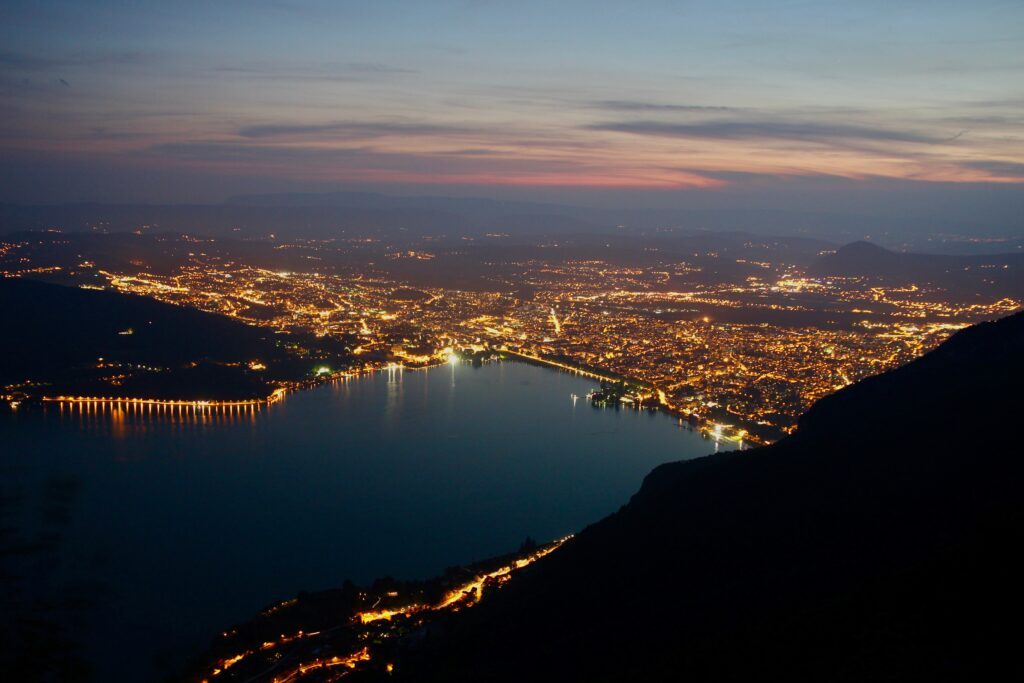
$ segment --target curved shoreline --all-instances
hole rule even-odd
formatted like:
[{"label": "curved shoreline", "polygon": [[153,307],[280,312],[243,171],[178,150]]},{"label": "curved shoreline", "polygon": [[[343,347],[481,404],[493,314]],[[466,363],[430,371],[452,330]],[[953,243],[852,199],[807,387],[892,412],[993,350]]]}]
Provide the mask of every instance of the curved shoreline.
[{"label": "curved shoreline", "polygon": [[743,436],[721,432],[721,426],[710,420],[697,417],[667,403],[664,397],[664,392],[649,382],[626,376],[603,375],[597,371],[574,366],[554,360],[510,350],[504,350],[499,353],[511,356],[524,362],[537,364],[603,381],[612,382],[626,381],[650,388],[659,395],[658,403],[646,406],[638,406],[638,409],[648,408],[660,411],[683,420],[693,423],[716,440],[730,441],[739,444],[742,449],[744,444],[755,445],[765,445],[769,443],[745,432]]},{"label": "curved shoreline", "polygon": [[[431,370],[450,363],[452,357],[463,363],[469,360],[455,353],[449,359],[411,366],[395,363],[373,367],[363,367],[356,370],[343,370],[300,383],[292,387],[280,387],[264,398],[231,400],[169,399],[131,397],[51,396],[8,401],[14,409],[21,403],[55,403],[69,405],[141,405],[200,410],[225,408],[269,406],[282,401],[288,393],[313,389],[333,381],[353,379],[382,372]],[[693,424],[715,441],[726,441],[738,444],[741,449],[748,445],[763,445],[770,443],[745,432],[741,435],[724,432],[719,424],[704,418],[699,418],[667,403],[664,392],[649,382],[624,375],[603,373],[596,369],[585,368],[543,357],[509,349],[491,350],[490,356],[479,360],[505,359],[562,371],[604,382],[628,382],[649,388],[659,395],[659,402],[648,405],[637,405],[637,409],[654,409]]]}]

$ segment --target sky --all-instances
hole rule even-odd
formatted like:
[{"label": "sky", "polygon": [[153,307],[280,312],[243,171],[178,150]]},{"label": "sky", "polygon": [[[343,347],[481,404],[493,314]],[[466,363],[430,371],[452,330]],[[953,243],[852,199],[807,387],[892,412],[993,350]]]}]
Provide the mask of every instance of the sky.
[{"label": "sky", "polygon": [[463,194],[557,201],[667,206],[748,203],[856,205],[879,197],[914,196],[920,211],[945,197],[963,197],[969,211],[1015,211],[1024,201],[1024,1],[784,1],[411,1],[95,2],[6,0],[0,7],[0,201],[20,203],[73,201],[214,202],[239,193],[365,189],[406,194]]}]

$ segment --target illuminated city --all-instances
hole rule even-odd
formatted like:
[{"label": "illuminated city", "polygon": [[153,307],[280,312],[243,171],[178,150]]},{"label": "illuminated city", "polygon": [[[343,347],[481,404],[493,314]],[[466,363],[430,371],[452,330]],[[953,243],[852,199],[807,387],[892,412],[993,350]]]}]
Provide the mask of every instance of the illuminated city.
[{"label": "illuminated city", "polygon": [[[713,436],[751,442],[773,441],[794,427],[799,416],[816,400],[865,377],[896,367],[918,356],[969,324],[1015,312],[1022,302],[996,289],[987,298],[960,299],[936,284],[891,283],[876,277],[811,276],[809,266],[701,254],[705,267],[683,261],[629,267],[598,259],[513,260],[500,254],[501,273],[474,290],[423,285],[393,276],[386,262],[398,255],[423,253],[380,247],[382,267],[344,266],[305,271],[264,269],[224,254],[181,250],[183,262],[162,273],[143,271],[114,272],[87,260],[67,272],[23,254],[26,244],[3,243],[6,276],[61,274],[86,287],[112,289],[232,317],[251,325],[267,327],[284,338],[297,332],[357,341],[351,351],[356,362],[338,376],[391,367],[420,368],[447,362],[453,352],[505,354],[631,385],[619,399],[641,408],[662,408],[697,422]],[[347,246],[309,242],[273,245],[273,251],[302,251],[306,261],[346,252]],[[722,281],[704,274],[719,262],[754,274]],[[187,250],[201,244],[216,248],[216,240],[177,239]]]}]

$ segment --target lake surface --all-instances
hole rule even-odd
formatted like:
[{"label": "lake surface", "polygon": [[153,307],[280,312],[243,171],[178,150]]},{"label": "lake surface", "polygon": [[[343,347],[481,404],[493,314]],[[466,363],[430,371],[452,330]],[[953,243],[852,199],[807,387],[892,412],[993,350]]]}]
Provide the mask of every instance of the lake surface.
[{"label": "lake surface", "polygon": [[152,409],[30,407],[0,412],[0,479],[7,504],[2,521],[29,537],[44,536],[44,548],[25,561],[29,576],[18,588],[23,599],[73,600],[51,611],[94,664],[96,680],[152,680],[180,667],[183,658],[200,651],[218,631],[304,589],[315,590],[386,575],[410,578],[432,576],[448,566],[515,550],[528,535],[542,542],[576,531],[623,505],[654,465],[712,453],[716,446],[665,414],[591,407],[584,397],[595,381],[522,363],[504,362],[475,367],[465,364],[417,372],[383,372],[290,395],[269,408],[205,414]]}]

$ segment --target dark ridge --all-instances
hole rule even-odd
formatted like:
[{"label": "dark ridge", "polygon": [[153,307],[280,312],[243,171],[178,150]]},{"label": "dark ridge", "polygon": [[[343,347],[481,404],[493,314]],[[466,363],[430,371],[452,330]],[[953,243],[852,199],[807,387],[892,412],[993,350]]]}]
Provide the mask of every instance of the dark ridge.
[{"label": "dark ridge", "polygon": [[1017,679],[1024,671],[1016,653],[1021,601],[1019,544],[1024,540],[1024,467],[1016,445],[1024,370],[1024,313],[966,329],[932,352],[900,369],[859,383],[817,403],[805,415],[796,434],[772,446],[658,467],[627,506],[587,529],[505,589],[399,653],[395,665],[397,680],[446,682],[534,680],[606,681],[893,680],[985,680],[997,672]]},{"label": "dark ridge", "polygon": [[859,241],[845,245],[833,253],[818,258],[811,266],[810,274],[820,277],[832,276],[877,278],[892,284],[936,285],[950,290],[955,295],[984,298],[987,292],[1000,292],[1016,297],[1024,296],[1024,254],[1010,253],[983,255],[949,255],[896,252],[868,242]]},{"label": "dark ridge", "polygon": [[[302,380],[316,358],[346,359],[348,355],[341,343],[291,336],[284,340],[268,329],[254,327],[223,316],[132,295],[70,287],[19,278],[0,278],[0,307],[9,323],[0,338],[0,386],[20,385],[17,390],[30,396],[55,395],[116,396],[186,399],[242,399],[265,398],[273,389],[276,382]],[[259,359],[267,368],[256,373],[249,370],[248,363]],[[101,378],[124,375],[115,385]]]}]

